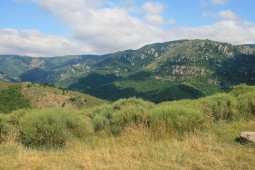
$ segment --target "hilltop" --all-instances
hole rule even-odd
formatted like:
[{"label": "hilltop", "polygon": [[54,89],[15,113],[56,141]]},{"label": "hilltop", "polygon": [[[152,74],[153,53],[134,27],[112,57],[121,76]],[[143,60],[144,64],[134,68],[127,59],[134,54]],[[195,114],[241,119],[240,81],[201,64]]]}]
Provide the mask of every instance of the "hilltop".
[{"label": "hilltop", "polygon": [[110,54],[102,55],[85,55],[67,56],[47,58],[36,58],[21,56],[0,56],[0,71],[9,76],[17,81],[27,81],[39,83],[50,83],[62,88],[83,92],[99,98],[113,101],[121,98],[134,96],[157,102],[172,100],[197,98],[213,94],[219,92],[228,91],[234,86],[243,83],[251,85],[255,84],[255,48],[248,47],[253,45],[240,45],[236,46],[228,43],[218,42],[207,40],[181,40],[170,42],[151,44],[136,50],[127,50]]},{"label": "hilltop", "polygon": [[0,113],[7,113],[17,109],[28,108],[38,109],[43,108],[56,108],[75,109],[79,109],[97,106],[107,103],[106,101],[78,92],[74,92],[57,88],[51,85],[47,84],[41,85],[27,82],[25,83],[16,83],[0,82]]}]

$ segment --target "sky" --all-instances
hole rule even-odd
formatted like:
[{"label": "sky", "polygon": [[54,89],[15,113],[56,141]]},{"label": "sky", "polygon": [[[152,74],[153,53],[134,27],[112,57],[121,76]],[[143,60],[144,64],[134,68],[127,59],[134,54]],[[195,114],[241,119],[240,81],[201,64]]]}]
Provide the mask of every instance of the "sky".
[{"label": "sky", "polygon": [[254,12],[255,0],[149,0],[59,0],[1,0],[0,5],[0,54],[23,55],[37,57],[43,57],[86,54],[103,54],[115,52],[128,49],[137,49],[147,44],[183,39],[207,39],[235,44],[255,44],[255,16]]}]

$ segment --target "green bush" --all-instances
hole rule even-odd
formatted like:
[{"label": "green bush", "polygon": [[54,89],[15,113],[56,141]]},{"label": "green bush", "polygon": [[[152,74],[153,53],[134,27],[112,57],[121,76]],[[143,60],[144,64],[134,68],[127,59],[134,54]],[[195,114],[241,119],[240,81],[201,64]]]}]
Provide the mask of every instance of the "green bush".
[{"label": "green bush", "polygon": [[194,130],[199,129],[204,126],[206,121],[205,122],[204,114],[201,112],[197,110],[180,106],[173,106],[169,105],[167,106],[160,106],[154,109],[150,112],[150,120],[152,129],[157,130],[166,130],[169,132],[175,132],[182,133],[192,131],[196,131]]},{"label": "green bush", "polygon": [[14,138],[18,135],[19,131],[20,120],[23,115],[25,114],[25,110],[23,108],[22,110],[18,110],[13,112],[9,114],[0,114],[0,142],[4,142],[7,141],[12,135],[12,138]]},{"label": "green bush", "polygon": [[33,113],[29,113],[25,115],[21,123],[20,135],[20,139],[23,144],[27,146],[35,147],[40,146],[54,147],[63,146],[65,145],[66,135],[65,130],[66,128],[62,118],[57,112],[41,111],[40,111]]},{"label": "green bush", "polygon": [[238,97],[238,96],[243,94],[246,93],[254,93],[255,91],[255,86],[249,86],[245,84],[240,84],[242,85],[239,85],[235,87],[234,88],[230,93],[231,94],[236,97]]},{"label": "green bush", "polygon": [[79,112],[71,111],[67,112],[62,113],[65,115],[64,116],[65,122],[67,130],[69,133],[68,135],[72,137],[76,137],[80,139],[84,139],[85,138],[94,132],[93,125],[93,124],[90,118],[86,116],[81,115]]},{"label": "green bush", "polygon": [[96,131],[102,131],[110,132],[113,134],[120,134],[124,127],[125,127],[129,124],[142,125],[146,125],[149,110],[153,108],[155,104],[148,102],[141,100],[143,99],[130,98],[128,99],[121,99],[117,101],[111,105],[105,105],[98,107],[92,109],[86,112],[89,112],[89,116],[92,118],[95,130]]},{"label": "green bush", "polygon": [[110,121],[112,117],[113,112],[114,112],[112,105],[110,105],[106,104],[101,106],[95,107],[86,111],[88,116],[91,118],[94,126],[94,129],[96,132],[101,131],[110,132]]},{"label": "green bush", "polygon": [[110,130],[109,129],[110,125],[109,123],[109,119],[106,119],[108,118],[104,115],[98,114],[93,117],[93,122],[95,130],[96,131]]},{"label": "green bush", "polygon": [[0,90],[0,113],[9,113],[15,110],[23,108],[29,108],[30,106],[28,101],[24,98],[23,94],[21,94],[19,85],[18,87],[10,87],[9,89],[5,90]]},{"label": "green bush", "polygon": [[0,115],[0,143],[6,141],[8,136],[8,134],[10,131],[9,125],[6,120],[6,116],[1,114]]},{"label": "green bush", "polygon": [[229,119],[236,115],[238,112],[237,106],[237,102],[236,98],[231,95],[227,94],[218,94],[211,96],[201,99],[195,102],[199,103],[198,106],[202,112],[206,114],[211,120],[224,120]]},{"label": "green bush", "polygon": [[238,107],[240,114],[249,114],[250,116],[255,115],[255,92],[253,93],[245,93],[241,95],[240,94],[238,98],[237,99],[238,103]]},{"label": "green bush", "polygon": [[153,108],[154,106],[154,104],[143,100],[142,99],[130,98],[128,99],[121,99],[114,103],[113,104],[113,108],[115,112],[113,116],[113,122],[123,126],[129,123],[140,124],[140,123],[144,123],[147,119],[148,114],[149,110]]},{"label": "green bush", "polygon": [[74,136],[74,137],[83,138],[92,133],[93,129],[92,123],[88,117],[84,117],[77,113],[73,111],[69,111],[58,109],[48,109],[46,110],[35,110],[28,113],[23,117],[20,126],[20,140],[24,145],[34,147],[60,147],[64,146],[68,138]]},{"label": "green bush", "polygon": [[141,99],[131,98],[127,99],[121,99],[113,103],[113,107],[114,111],[112,115],[111,124],[111,131],[116,134],[120,133],[124,127],[125,127],[129,124],[140,125],[146,125],[149,112],[154,106],[154,104],[150,102],[145,101]]}]

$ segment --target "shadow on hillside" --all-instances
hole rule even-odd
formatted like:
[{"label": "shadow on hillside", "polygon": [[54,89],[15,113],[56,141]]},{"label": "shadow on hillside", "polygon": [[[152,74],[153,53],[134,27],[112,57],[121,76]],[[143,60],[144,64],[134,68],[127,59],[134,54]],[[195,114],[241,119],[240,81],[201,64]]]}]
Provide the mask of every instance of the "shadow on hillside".
[{"label": "shadow on hillside", "polygon": [[68,87],[68,89],[81,91],[85,93],[99,98],[108,100],[112,101],[116,100],[120,98],[125,98],[133,96],[136,96],[137,93],[135,89],[129,88],[122,89],[117,87],[114,83],[114,82],[123,79],[113,74],[109,74],[107,75],[95,73],[92,73],[87,76],[83,78],[82,78],[76,83]]},{"label": "shadow on hillside", "polygon": [[221,78],[222,82],[221,82],[223,86],[233,85],[237,85],[243,83],[250,85],[254,85],[255,83],[255,55],[239,55],[239,56],[226,60],[216,71],[217,76]]},{"label": "shadow on hillside", "polygon": [[20,75],[20,78],[22,82],[26,82],[29,81],[27,82],[43,83],[49,83],[51,78],[54,74],[53,73],[55,72],[51,71],[46,71],[42,69],[38,68],[34,68],[34,69],[29,70]]},{"label": "shadow on hillside", "polygon": [[[91,73],[86,77],[82,78],[76,83],[68,87],[68,89],[73,90],[81,91],[87,94],[103,99],[111,101],[115,101],[121,98],[137,97],[152,101],[158,103],[164,101],[176,100],[185,99],[193,99],[198,98],[204,96],[202,92],[192,87],[183,84],[170,87],[166,89],[162,89],[162,91],[154,91],[140,92],[133,88],[124,88],[116,86],[115,82],[123,80],[125,78],[118,77],[113,74],[106,75],[95,73]],[[138,76],[134,76],[134,81],[138,80]]]}]

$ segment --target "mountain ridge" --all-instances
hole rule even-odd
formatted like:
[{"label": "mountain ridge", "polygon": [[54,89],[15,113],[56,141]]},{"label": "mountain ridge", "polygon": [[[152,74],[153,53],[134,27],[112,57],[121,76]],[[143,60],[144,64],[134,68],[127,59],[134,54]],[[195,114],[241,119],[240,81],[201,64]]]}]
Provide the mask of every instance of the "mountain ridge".
[{"label": "mountain ridge", "polygon": [[[39,83],[51,83],[63,88],[84,92],[97,97],[109,100],[116,100],[120,98],[134,96],[157,102],[187,98],[196,98],[215,93],[229,90],[233,86],[241,83],[254,84],[255,77],[254,73],[255,63],[255,49],[245,45],[238,46],[227,43],[219,42],[208,40],[178,40],[162,43],[156,43],[144,46],[136,50],[126,50],[104,55],[81,55],[46,58],[19,57],[15,56],[7,57],[0,56],[0,70],[7,75],[13,77],[18,81],[29,81]],[[15,68],[15,64],[19,64],[20,68]],[[12,71],[7,68],[12,68],[17,71]]]}]

